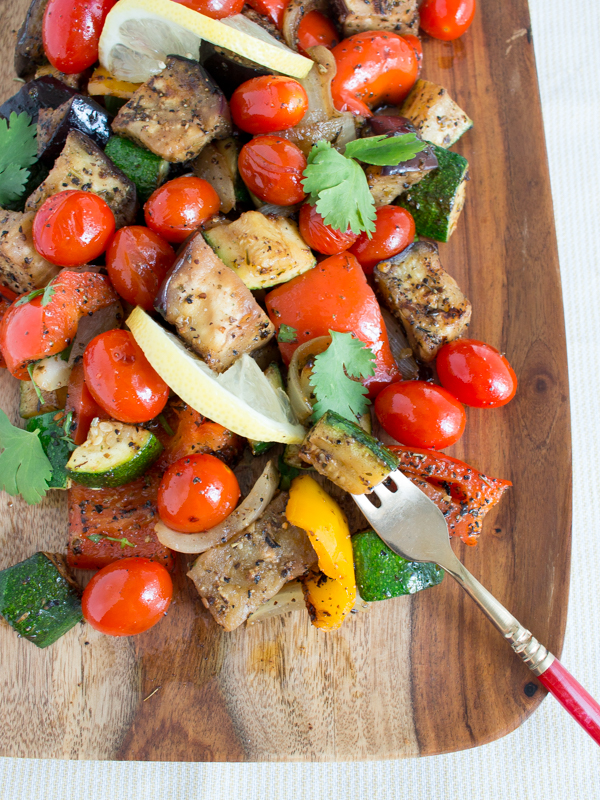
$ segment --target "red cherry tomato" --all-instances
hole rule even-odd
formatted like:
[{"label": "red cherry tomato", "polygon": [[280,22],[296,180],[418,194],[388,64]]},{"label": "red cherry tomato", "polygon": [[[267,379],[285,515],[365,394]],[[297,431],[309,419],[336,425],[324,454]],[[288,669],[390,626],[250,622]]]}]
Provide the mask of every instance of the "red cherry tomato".
[{"label": "red cherry tomato", "polygon": [[208,454],[197,454],[182,458],[171,465],[164,475],[159,488],[157,505],[160,518],[166,525],[180,532],[191,533],[206,531],[223,521],[234,509],[240,496],[240,490],[236,477],[230,468],[215,456]]},{"label": "red cherry tomato", "polygon": [[171,602],[173,591],[173,585],[170,575],[164,566],[147,558],[130,557],[113,562],[96,573],[86,587],[82,597],[82,609],[85,620],[94,628],[102,633],[114,636],[129,636],[144,632],[153,626],[163,618]]},{"label": "red cherry tomato", "polygon": [[183,241],[205,221],[217,213],[220,206],[219,198],[213,187],[205,180],[195,177],[179,177],[167,182],[154,191],[143,207],[146,225],[169,242],[179,243]]},{"label": "red cherry tomato", "polygon": [[422,43],[419,37],[414,35],[409,34],[402,37],[410,44],[413,49],[417,60],[418,68],[417,77],[419,76],[422,68],[423,56],[423,52]]},{"label": "red cherry tomato", "polygon": [[52,263],[64,267],[72,267],[81,266],[92,261],[104,252],[115,230],[115,218],[110,208],[102,198],[95,194],[78,190],[66,190],[48,198],[39,209],[33,222],[33,242],[38,253]]},{"label": "red cherry tomato", "polygon": [[415,224],[412,215],[404,209],[397,206],[387,205],[379,208],[376,212],[375,230],[370,240],[365,232],[361,233],[350,251],[357,259],[367,275],[371,275],[376,264],[399,253],[415,240]]},{"label": "red cherry tomato", "polygon": [[331,88],[334,105],[340,111],[348,111],[366,117],[373,116],[370,108],[383,103],[397,106],[406,96],[417,79],[418,65],[414,49],[404,38],[394,33],[374,31],[355,34],[342,41],[332,50],[337,66],[337,72],[331,84]]},{"label": "red cherry tomato", "polygon": [[127,423],[139,423],[151,420],[161,413],[168,399],[169,389],[167,385],[152,367],[130,332],[123,330],[112,330],[98,335],[89,343],[84,352],[83,358],[85,382],[95,401],[114,419]]},{"label": "red cherry tomato", "polygon": [[230,108],[232,119],[241,130],[253,134],[264,134],[293,127],[303,118],[308,108],[308,98],[306,92],[300,83],[284,76],[265,75],[251,79],[241,84],[234,92],[230,101]]},{"label": "red cherry tomato", "polygon": [[109,11],[115,4],[117,0],[49,0],[44,14],[42,34],[44,50],[50,63],[61,72],[69,74],[81,72],[92,66],[98,59],[98,43],[105,19]]},{"label": "red cherry tomato", "polygon": [[308,48],[321,45],[331,49],[337,45],[339,41],[339,37],[335,26],[329,18],[317,10],[313,10],[303,16],[297,30],[298,46],[299,51],[305,55]]},{"label": "red cherry tomato", "polygon": [[241,176],[247,187],[259,198],[265,202],[285,206],[293,205],[304,200],[305,194],[302,184],[303,172],[308,164],[301,150],[294,144],[286,139],[275,136],[258,136],[243,146],[239,156],[238,165]]},{"label": "red cherry tomato", "polygon": [[222,19],[237,14],[241,13],[245,0],[177,0],[175,1],[189,8],[213,19]]},{"label": "red cherry tomato", "polygon": [[114,287],[122,298],[134,305],[139,305],[147,311],[152,310],[157,292],[162,282],[175,260],[175,252],[166,240],[153,231],[143,226],[128,226],[120,229],[113,238],[106,252],[106,264],[109,277]]},{"label": "red cherry tomato", "polygon": [[432,37],[446,41],[454,40],[466,32],[473,20],[476,8],[476,0],[425,0],[420,9],[420,26]]},{"label": "red cherry tomato", "polygon": [[440,383],[463,404],[475,407],[497,407],[505,405],[514,397],[517,387],[517,378],[507,359],[496,349],[480,341],[468,339],[460,339],[444,345],[437,354],[436,365]]},{"label": "red cherry tomato", "polygon": [[358,234],[353,234],[349,227],[345,233],[325,224],[322,217],[313,205],[306,203],[300,208],[299,221],[300,233],[308,245],[319,253],[327,255],[335,255],[348,249],[358,238]]},{"label": "red cherry tomato", "polygon": [[248,4],[259,13],[266,17],[275,24],[280,31],[282,28],[284,12],[290,0],[248,0]]},{"label": "red cherry tomato", "polygon": [[429,449],[442,449],[455,443],[463,434],[466,422],[466,415],[463,406],[446,390],[438,386],[422,381],[406,381],[390,385],[380,392],[375,401],[375,413],[388,434],[404,445]]}]

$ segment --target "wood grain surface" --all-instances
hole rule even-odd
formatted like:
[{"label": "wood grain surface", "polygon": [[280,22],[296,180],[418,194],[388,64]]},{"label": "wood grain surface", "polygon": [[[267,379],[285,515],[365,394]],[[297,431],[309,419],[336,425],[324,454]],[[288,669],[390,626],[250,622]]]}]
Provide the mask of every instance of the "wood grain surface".
[{"label": "wood grain surface", "polygon": [[[191,761],[314,761],[379,759],[442,753],[479,745],[504,735],[522,723],[544,697],[540,686],[531,698],[524,691],[532,676],[474,605],[448,577],[440,586],[414,596],[378,603],[331,634],[318,633],[301,612],[226,634],[213,623],[179,564],[175,598],[167,618],[148,633],[129,639],[104,638],[82,623],[49,649],[40,651],[0,623],[0,756]],[[544,643],[560,656],[567,612],[571,513],[570,444],[567,368],[560,281],[542,123],[526,0],[481,3],[470,33],[454,44],[426,40],[423,76],[443,84],[476,123],[455,147],[469,159],[471,180],[464,212],[451,242],[440,247],[442,261],[473,302],[472,336],[489,342],[506,352],[520,380],[516,400],[499,411],[469,409],[466,435],[450,452],[488,473],[513,480],[514,486],[486,521],[478,547],[454,546],[469,570]],[[66,537],[66,496],[56,491],[37,508],[0,496],[0,568],[42,549],[65,549]],[[5,0],[0,5],[0,101],[19,89],[12,70],[13,39],[29,0]],[[16,382],[4,374],[0,379],[0,406],[16,417]]]}]

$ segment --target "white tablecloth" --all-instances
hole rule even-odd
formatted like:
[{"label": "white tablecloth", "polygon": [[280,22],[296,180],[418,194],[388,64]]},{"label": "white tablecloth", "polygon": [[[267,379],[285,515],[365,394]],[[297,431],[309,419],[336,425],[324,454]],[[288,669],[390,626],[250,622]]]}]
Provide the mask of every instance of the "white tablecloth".
[{"label": "white tablecloth", "polygon": [[[600,299],[600,0],[530,0],[534,40],[547,140],[562,277],[569,354],[574,463],[573,576],[566,638],[562,661],[596,698],[600,696],[600,337],[595,328]],[[144,763],[70,762],[0,759],[0,799],[8,800],[62,800],[66,798],[165,800],[172,798],[222,800],[241,797],[245,800],[343,798],[384,800],[434,798],[441,800],[532,800],[540,798],[571,800],[600,800],[600,750],[552,698],[547,698],[533,716],[512,734],[489,745],[461,753],[415,760],[348,764],[223,765]]]}]

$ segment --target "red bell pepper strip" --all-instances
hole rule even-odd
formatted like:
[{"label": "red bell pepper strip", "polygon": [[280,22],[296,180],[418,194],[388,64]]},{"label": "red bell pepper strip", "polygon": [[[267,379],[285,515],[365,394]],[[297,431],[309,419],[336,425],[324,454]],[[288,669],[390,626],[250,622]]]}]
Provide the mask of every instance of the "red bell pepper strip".
[{"label": "red bell pepper strip", "polygon": [[65,408],[65,415],[71,414],[71,421],[69,434],[75,444],[79,445],[86,441],[90,425],[94,418],[107,419],[108,415],[94,400],[85,382],[83,368],[83,364],[80,360],[73,368],[70,375]]},{"label": "red bell pepper strip", "polygon": [[[11,304],[9,300],[0,295],[0,325],[2,319],[8,310]],[[0,368],[6,368],[6,363],[2,355],[2,353],[0,350]]]}]

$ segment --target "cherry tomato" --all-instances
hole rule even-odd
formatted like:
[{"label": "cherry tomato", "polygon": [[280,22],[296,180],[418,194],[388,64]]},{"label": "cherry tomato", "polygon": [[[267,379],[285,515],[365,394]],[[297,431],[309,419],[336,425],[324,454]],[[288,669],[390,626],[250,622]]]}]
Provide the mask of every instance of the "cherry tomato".
[{"label": "cherry tomato", "polygon": [[417,61],[418,66],[417,77],[420,75],[422,67],[423,57],[423,52],[422,43],[419,37],[411,34],[409,34],[402,36],[410,45],[414,50]]},{"label": "cherry tomato", "polygon": [[217,213],[220,206],[219,196],[209,182],[200,178],[182,176],[169,181],[156,189],[144,205],[144,212],[146,225],[169,242],[179,243],[183,241],[205,221]]},{"label": "cherry tomato", "polygon": [[169,387],[155,371],[130,332],[123,330],[112,330],[95,336],[86,348],[83,357],[85,382],[95,401],[114,419],[127,423],[139,423],[148,421],[160,414],[166,404],[169,394]]},{"label": "cherry tomato", "polygon": [[144,632],[153,626],[163,618],[171,602],[173,591],[173,585],[170,575],[164,566],[147,558],[137,557],[130,557],[113,562],[96,573],[86,587],[82,597],[82,609],[85,620],[94,628],[102,633],[114,636],[129,636]]},{"label": "cherry tomato", "polygon": [[379,207],[376,212],[375,230],[370,240],[365,232],[361,233],[350,251],[357,259],[367,275],[371,275],[376,264],[399,253],[414,241],[415,233],[415,224],[412,215],[403,208],[391,205]]},{"label": "cherry tomato", "polygon": [[68,74],[81,72],[92,66],[98,59],[98,43],[106,16],[118,0],[49,0],[44,14],[42,34],[44,50],[50,63],[61,72]]},{"label": "cherry tomato", "polygon": [[436,365],[440,383],[462,403],[475,407],[497,407],[505,405],[514,397],[517,387],[517,378],[507,359],[496,349],[480,341],[468,339],[459,339],[443,346],[437,354]]},{"label": "cherry tomato", "polygon": [[139,305],[147,311],[152,310],[157,292],[162,282],[175,260],[175,252],[166,240],[153,231],[143,226],[128,226],[120,229],[113,238],[106,252],[106,263],[108,274],[113,285],[121,297],[133,305]]},{"label": "cherry tomato", "polygon": [[473,20],[476,8],[476,0],[425,0],[420,9],[420,27],[434,38],[446,41],[454,40],[466,32]]},{"label": "cherry tomato", "polygon": [[177,0],[175,1],[189,8],[213,19],[221,19],[241,13],[245,0]]},{"label": "cherry tomato", "polygon": [[284,12],[290,0],[248,0],[248,4],[256,11],[266,17],[275,24],[278,29],[282,30]]},{"label": "cherry tomato", "polygon": [[299,221],[300,233],[308,245],[319,253],[327,255],[332,255],[340,253],[348,249],[358,238],[358,234],[354,234],[349,227],[345,233],[325,224],[322,217],[313,205],[306,203],[300,208]]},{"label": "cherry tomato", "polygon": [[335,26],[329,18],[317,10],[313,10],[303,16],[297,30],[298,46],[299,51],[305,55],[308,48],[321,45],[331,49],[337,45],[339,41],[339,37]]},{"label": "cherry tomato", "polygon": [[157,505],[160,518],[167,525],[175,530],[186,533],[192,533],[206,531],[223,521],[234,509],[240,496],[240,489],[233,471],[219,459],[209,454],[197,454],[182,458],[171,465],[164,475],[159,488]]},{"label": "cherry tomato", "polygon": [[394,33],[374,31],[355,34],[339,43],[332,51],[337,65],[337,72],[331,84],[331,88],[334,105],[340,111],[348,111],[366,117],[373,116],[370,108],[385,103],[397,106],[406,96],[417,79],[418,65],[414,49],[404,38]]},{"label": "cherry tomato", "polygon": [[65,267],[81,266],[92,261],[104,252],[115,230],[115,218],[110,208],[102,198],[95,194],[78,190],[66,190],[48,198],[39,209],[33,222],[33,240],[36,251],[53,264]]},{"label": "cherry tomato", "polygon": [[239,156],[238,165],[241,176],[245,184],[257,197],[265,202],[285,206],[293,205],[304,200],[305,194],[302,184],[303,172],[308,164],[301,150],[294,144],[286,139],[274,136],[258,136],[243,146]]},{"label": "cherry tomato", "polygon": [[241,84],[234,92],[230,101],[230,108],[232,119],[241,130],[254,134],[264,134],[293,127],[303,118],[308,108],[308,97],[302,85],[295,80],[282,76],[265,75],[251,79]]},{"label": "cherry tomato", "polygon": [[442,449],[455,443],[463,434],[466,422],[466,415],[463,406],[446,390],[438,386],[422,381],[405,381],[390,385],[380,392],[375,401],[375,412],[380,422],[388,434],[402,444],[429,449]]}]

